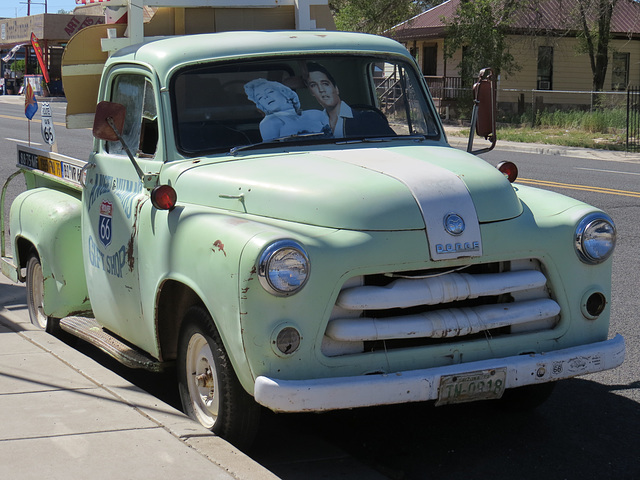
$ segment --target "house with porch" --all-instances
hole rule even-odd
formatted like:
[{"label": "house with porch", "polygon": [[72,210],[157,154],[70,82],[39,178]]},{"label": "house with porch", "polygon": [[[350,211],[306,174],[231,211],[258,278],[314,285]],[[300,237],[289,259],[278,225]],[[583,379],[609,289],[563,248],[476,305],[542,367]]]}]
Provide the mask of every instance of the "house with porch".
[{"label": "house with porch", "polygon": [[[640,85],[640,3],[632,0],[618,0],[615,5],[611,22],[611,39],[609,45],[609,62],[604,85],[605,95],[591,93],[593,80],[589,55],[578,51],[578,29],[574,28],[577,0],[538,0],[535,9],[524,9],[513,19],[508,34],[508,49],[522,69],[511,75],[500,75],[498,82],[498,106],[505,112],[521,113],[529,104],[537,110],[545,106],[555,108],[593,108],[594,98],[614,104],[625,104],[627,86]],[[449,58],[444,57],[444,44],[447,33],[446,22],[452,20],[461,1],[474,0],[449,0],[398,25],[389,31],[388,35],[404,44],[414,55],[442,112],[463,89],[473,83],[473,79],[461,79],[458,69],[463,53],[462,49]]]}]

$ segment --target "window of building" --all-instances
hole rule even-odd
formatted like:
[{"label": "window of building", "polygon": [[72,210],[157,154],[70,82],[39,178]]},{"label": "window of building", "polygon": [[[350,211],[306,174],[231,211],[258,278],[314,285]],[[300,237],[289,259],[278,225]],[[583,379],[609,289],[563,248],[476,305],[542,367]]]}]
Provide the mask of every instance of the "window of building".
[{"label": "window of building", "polygon": [[432,45],[430,46],[423,46],[423,74],[427,76],[433,76],[437,75],[437,45]]},{"label": "window of building", "polygon": [[553,47],[547,46],[540,46],[538,49],[537,72],[537,90],[552,90],[553,86],[552,82],[553,70]]},{"label": "window of building", "polygon": [[629,78],[629,72],[630,54],[628,53],[616,52],[613,54],[612,71],[612,91],[624,91],[627,89]]}]

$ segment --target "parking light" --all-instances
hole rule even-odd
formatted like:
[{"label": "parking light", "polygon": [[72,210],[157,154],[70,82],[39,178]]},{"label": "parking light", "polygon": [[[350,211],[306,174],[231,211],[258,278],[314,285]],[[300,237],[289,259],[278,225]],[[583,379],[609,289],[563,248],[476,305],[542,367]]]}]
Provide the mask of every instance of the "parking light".
[{"label": "parking light", "polygon": [[497,168],[508,180],[511,183],[515,182],[518,176],[518,169],[516,165],[512,162],[506,161],[498,163]]},{"label": "parking light", "polygon": [[175,207],[177,200],[177,193],[171,186],[167,185],[161,185],[154,188],[151,193],[151,201],[154,207],[160,210],[171,210]]}]

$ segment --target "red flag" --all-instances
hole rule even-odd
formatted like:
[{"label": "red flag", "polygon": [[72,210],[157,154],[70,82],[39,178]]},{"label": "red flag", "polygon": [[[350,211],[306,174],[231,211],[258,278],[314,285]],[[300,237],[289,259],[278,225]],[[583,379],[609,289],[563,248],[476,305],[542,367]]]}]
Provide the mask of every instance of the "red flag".
[{"label": "red flag", "polygon": [[31,43],[33,48],[35,52],[46,83],[48,84],[50,81],[48,71],[44,61],[43,52],[38,40],[34,33],[32,31],[31,36]]}]

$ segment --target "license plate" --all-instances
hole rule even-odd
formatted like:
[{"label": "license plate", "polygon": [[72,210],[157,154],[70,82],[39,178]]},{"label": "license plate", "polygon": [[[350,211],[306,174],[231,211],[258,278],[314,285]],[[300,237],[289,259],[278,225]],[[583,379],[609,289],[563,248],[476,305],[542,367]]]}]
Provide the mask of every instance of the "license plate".
[{"label": "license plate", "polygon": [[82,171],[82,168],[63,162],[61,163],[62,169],[62,177],[68,180],[76,183],[80,183],[80,179]]},{"label": "license plate", "polygon": [[441,377],[439,386],[438,399],[435,406],[481,400],[500,399],[505,391],[506,377],[506,368],[498,368],[500,369],[485,370],[445,376]]},{"label": "license plate", "polygon": [[39,169],[45,172],[49,173],[58,177],[62,177],[61,161],[60,161],[45,157],[38,157],[38,165]]}]

